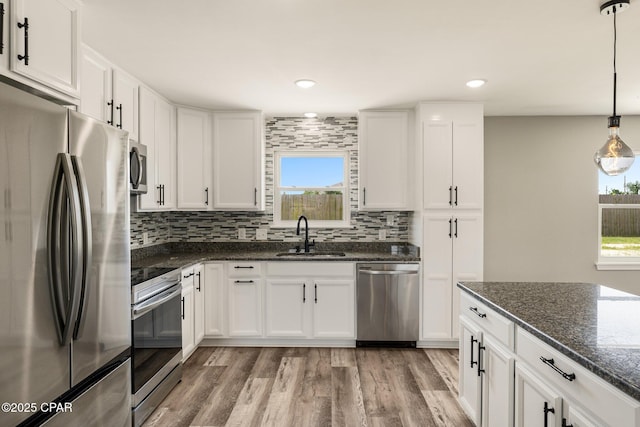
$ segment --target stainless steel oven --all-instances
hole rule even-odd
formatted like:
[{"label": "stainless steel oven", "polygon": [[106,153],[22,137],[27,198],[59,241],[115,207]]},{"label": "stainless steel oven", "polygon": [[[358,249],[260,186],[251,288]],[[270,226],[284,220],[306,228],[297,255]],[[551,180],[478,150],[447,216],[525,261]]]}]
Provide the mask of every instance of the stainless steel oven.
[{"label": "stainless steel oven", "polygon": [[181,273],[180,269],[146,268],[144,269],[132,269],[132,366],[132,413],[134,426],[139,426],[150,415],[169,392],[181,379],[182,371],[182,320]]},{"label": "stainless steel oven", "polygon": [[130,141],[129,156],[129,178],[130,194],[147,194],[147,147],[143,144],[138,143],[134,141]]}]

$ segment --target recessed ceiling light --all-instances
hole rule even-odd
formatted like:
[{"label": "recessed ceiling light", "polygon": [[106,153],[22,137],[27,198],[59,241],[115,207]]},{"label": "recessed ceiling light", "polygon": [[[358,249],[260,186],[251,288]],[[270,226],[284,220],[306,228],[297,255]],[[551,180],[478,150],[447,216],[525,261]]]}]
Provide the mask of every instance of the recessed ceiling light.
[{"label": "recessed ceiling light", "polygon": [[306,118],[313,118],[317,117],[317,113],[311,112],[304,113],[304,115]]},{"label": "recessed ceiling light", "polygon": [[315,81],[308,79],[302,79],[295,81],[295,84],[299,87],[304,88],[306,88],[304,89],[313,87],[316,83]]},{"label": "recessed ceiling light", "polygon": [[480,79],[475,79],[467,82],[466,85],[471,88],[478,88],[482,86],[486,83],[486,80]]}]

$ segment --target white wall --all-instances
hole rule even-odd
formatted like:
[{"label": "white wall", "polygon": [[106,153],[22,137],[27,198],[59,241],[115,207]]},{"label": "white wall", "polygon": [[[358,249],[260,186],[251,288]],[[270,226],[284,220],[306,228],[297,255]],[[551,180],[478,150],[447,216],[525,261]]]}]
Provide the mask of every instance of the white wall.
[{"label": "white wall", "polygon": [[[485,117],[485,206],[484,281],[580,281],[598,283],[640,294],[640,271],[597,271],[595,267],[597,256],[597,237],[598,171],[592,160],[594,152],[603,145],[608,135],[607,116],[596,117]],[[640,117],[626,116],[621,120],[621,136],[634,150],[640,150]]]}]

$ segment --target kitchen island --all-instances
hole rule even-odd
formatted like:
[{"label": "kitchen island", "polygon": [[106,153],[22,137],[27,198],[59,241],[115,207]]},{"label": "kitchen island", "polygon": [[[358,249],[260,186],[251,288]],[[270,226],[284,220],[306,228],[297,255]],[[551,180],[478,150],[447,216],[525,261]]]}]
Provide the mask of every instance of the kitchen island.
[{"label": "kitchen island", "polygon": [[[468,345],[464,340],[468,335],[477,342],[479,334],[504,336],[502,347],[515,365],[515,418],[517,426],[527,405],[526,394],[535,388],[526,383],[527,374],[543,379],[540,393],[547,392],[552,398],[542,399],[547,410],[560,400],[563,411],[545,412],[543,416],[558,417],[559,422],[570,421],[569,408],[577,407],[587,414],[583,419],[598,421],[585,425],[610,425],[610,418],[625,415],[621,425],[640,425],[640,308],[640,297],[600,285],[583,283],[484,282],[462,282],[457,284],[461,291],[461,319],[471,319],[461,323],[469,328],[466,336],[461,331],[461,349]],[[483,363],[479,354],[487,345],[478,344],[476,363]],[[471,358],[470,362],[474,364],[473,351],[474,342],[470,342]],[[620,410],[614,409],[620,401],[624,401]],[[479,416],[482,410],[478,409],[473,415]],[[523,372],[519,381],[519,366]],[[599,405],[606,405],[610,407],[598,409]],[[461,352],[461,361],[467,356]],[[478,367],[478,376],[484,371]],[[490,328],[483,328],[482,324],[488,324]],[[467,368],[461,363],[461,371]]]}]

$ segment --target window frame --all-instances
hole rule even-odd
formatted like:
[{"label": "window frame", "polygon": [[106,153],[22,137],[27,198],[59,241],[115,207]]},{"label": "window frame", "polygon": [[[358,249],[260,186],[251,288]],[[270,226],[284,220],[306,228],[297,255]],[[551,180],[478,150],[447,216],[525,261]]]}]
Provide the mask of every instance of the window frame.
[{"label": "window frame", "polygon": [[274,169],[273,183],[274,187],[273,204],[273,228],[294,228],[298,225],[296,220],[281,220],[281,191],[303,191],[307,190],[312,191],[326,191],[328,187],[299,187],[281,186],[281,159],[284,157],[339,157],[343,159],[343,186],[339,187],[331,187],[342,192],[343,216],[342,220],[327,220],[323,221],[315,220],[309,220],[309,228],[350,228],[350,192],[349,188],[350,174],[350,159],[348,150],[285,150],[274,150]]}]

